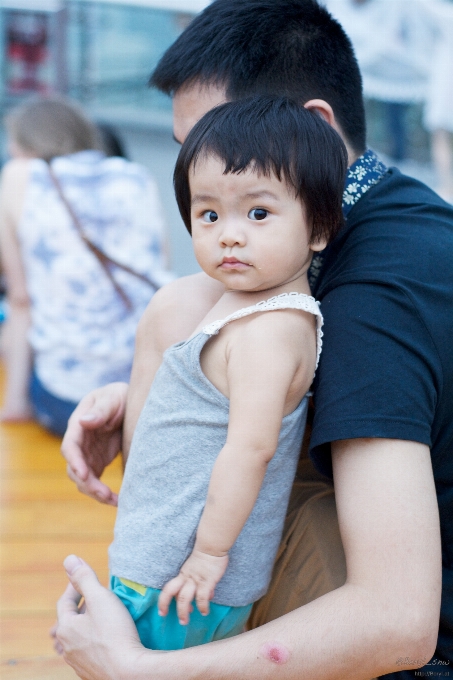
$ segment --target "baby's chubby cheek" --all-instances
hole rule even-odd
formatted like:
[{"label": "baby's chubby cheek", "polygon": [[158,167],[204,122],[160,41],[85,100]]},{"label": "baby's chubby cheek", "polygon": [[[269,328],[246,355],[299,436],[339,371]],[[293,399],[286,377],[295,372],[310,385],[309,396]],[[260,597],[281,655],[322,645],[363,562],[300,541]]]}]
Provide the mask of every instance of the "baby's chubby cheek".
[{"label": "baby's chubby cheek", "polygon": [[290,656],[290,652],[285,646],[280,643],[276,642],[268,642],[261,647],[259,651],[259,655],[273,663],[278,664],[284,664],[289,660]]}]

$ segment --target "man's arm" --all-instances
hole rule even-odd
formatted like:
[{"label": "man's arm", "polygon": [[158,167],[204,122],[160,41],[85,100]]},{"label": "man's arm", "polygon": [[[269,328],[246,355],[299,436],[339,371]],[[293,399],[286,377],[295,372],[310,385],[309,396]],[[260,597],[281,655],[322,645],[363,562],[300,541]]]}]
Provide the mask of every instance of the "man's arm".
[{"label": "man's arm", "polygon": [[[144,650],[133,636],[123,637],[123,644],[112,644],[111,638],[131,629],[129,616],[96,581],[94,575],[86,565],[77,565],[71,576],[72,582],[86,598],[88,614],[76,614],[77,595],[68,590],[60,601],[57,635],[67,660],[87,680],[179,680],[183,676],[188,680],[300,680],[360,680],[424,665],[434,653],[438,630],[441,584],[441,557],[438,512],[429,451],[425,445],[398,440],[360,439],[333,443],[332,448],[339,522],[347,561],[347,580],[344,586],[258,629],[231,639],[181,651],[163,654]],[[92,670],[102,667],[101,674]]]},{"label": "man's arm", "polygon": [[76,484],[79,490],[101,502],[116,505],[117,497],[100,479],[103,471],[120,452],[123,438],[123,454],[126,461],[137,420],[165,350],[174,343],[186,339],[224,292],[217,282],[203,274],[196,275],[175,280],[157,292],[146,309],[137,329],[136,346],[130,388],[124,383],[113,383],[93,391],[84,397],[70,418],[62,444],[62,453],[66,460],[68,475]]}]

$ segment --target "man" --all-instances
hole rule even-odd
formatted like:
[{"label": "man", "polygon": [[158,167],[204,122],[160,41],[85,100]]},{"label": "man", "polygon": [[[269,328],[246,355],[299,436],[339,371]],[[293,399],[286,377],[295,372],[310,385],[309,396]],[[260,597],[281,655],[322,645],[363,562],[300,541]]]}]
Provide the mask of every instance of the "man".
[{"label": "man", "polygon": [[[350,167],[344,198],[347,225],[333,244],[312,264],[311,285],[325,316],[324,350],[315,385],[315,413],[310,454],[322,472],[333,473],[339,526],[346,559],[346,583],[340,550],[332,550],[333,565],[329,564],[329,547],[337,541],[329,487],[320,481],[297,485],[290,507],[287,529],[268,599],[254,611],[253,624],[271,621],[245,634],[218,644],[163,654],[142,649],[130,618],[112,594],[99,586],[91,569],[73,555],[65,563],[72,582],[85,598],[85,613],[76,610],[80,595],[70,586],[60,601],[56,637],[65,657],[83,678],[251,680],[268,678],[363,679],[392,673],[401,680],[416,677],[415,669],[432,661],[446,675],[453,660],[453,582],[452,463],[449,455],[453,442],[453,357],[448,343],[453,333],[453,211],[425,186],[384,167],[371,152],[365,152],[365,130],[360,77],[349,41],[337,23],[312,0],[217,0],[196,19],[161,59],[151,82],[173,96],[175,137],[181,143],[196,120],[216,104],[259,92],[291,95],[306,107],[317,111],[340,133],[348,149]],[[174,282],[155,296],[140,325],[125,426],[126,451],[139,411],[165,348],[188,337],[222,292],[203,274]],[[127,385],[116,384],[85,398],[71,421],[64,447],[69,473],[83,492],[114,505],[116,498],[98,478],[105,466],[117,453],[127,397]],[[442,534],[444,593],[437,650],[442,564],[438,506]],[[166,311],[180,312],[172,326],[166,324]],[[328,531],[329,540],[323,551],[319,548]],[[288,583],[294,584],[293,596],[288,596]],[[278,595],[287,588],[282,606]]]}]

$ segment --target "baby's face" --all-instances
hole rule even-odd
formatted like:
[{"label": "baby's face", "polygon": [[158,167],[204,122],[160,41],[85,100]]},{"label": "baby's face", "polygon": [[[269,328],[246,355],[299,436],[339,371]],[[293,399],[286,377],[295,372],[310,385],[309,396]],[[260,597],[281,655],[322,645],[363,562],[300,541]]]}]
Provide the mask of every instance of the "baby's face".
[{"label": "baby's face", "polygon": [[224,164],[215,157],[198,160],[195,169],[190,171],[192,237],[195,254],[199,264],[207,274],[223,283],[227,290],[256,291],[268,289],[286,284],[306,275],[314,249],[321,250],[325,244],[309,245],[309,231],[303,205],[286,184],[273,175],[266,177],[250,170],[237,174],[223,174]]}]

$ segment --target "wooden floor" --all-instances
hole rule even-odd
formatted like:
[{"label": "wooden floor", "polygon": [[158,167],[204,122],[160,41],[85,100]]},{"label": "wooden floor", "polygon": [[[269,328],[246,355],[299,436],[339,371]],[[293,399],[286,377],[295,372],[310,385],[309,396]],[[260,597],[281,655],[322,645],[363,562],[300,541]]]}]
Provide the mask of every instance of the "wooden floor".
[{"label": "wooden floor", "polygon": [[[0,425],[0,678],[7,680],[69,680],[77,677],[53,651],[48,631],[55,619],[55,603],[68,582],[61,563],[66,555],[75,552],[91,564],[104,584],[107,580],[107,548],[111,540],[116,509],[98,503],[81,495],[66,476],[65,463],[59,451],[60,440],[50,435],[34,423]],[[120,465],[115,463],[105,476],[106,481],[117,490],[120,484]],[[0,365],[0,395],[3,377]]]}]

